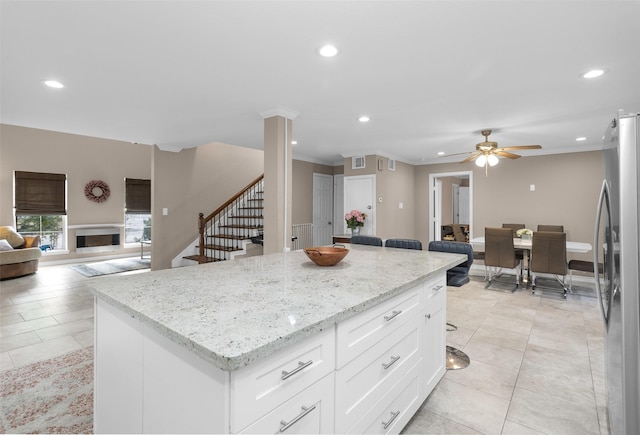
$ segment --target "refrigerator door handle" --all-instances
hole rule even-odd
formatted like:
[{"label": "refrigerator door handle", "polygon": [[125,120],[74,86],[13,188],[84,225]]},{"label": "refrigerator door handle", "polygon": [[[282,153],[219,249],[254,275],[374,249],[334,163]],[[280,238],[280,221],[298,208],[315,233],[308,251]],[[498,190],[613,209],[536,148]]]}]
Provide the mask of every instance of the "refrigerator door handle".
[{"label": "refrigerator door handle", "polygon": [[[594,264],[595,286],[598,299],[598,303],[600,307],[606,329],[608,328],[609,320],[609,309],[604,307],[605,302],[602,297],[598,264],[599,264],[599,238],[602,210],[606,205],[607,218],[611,224],[611,214],[608,183],[604,179],[598,202],[595,224],[594,237],[594,256],[593,258]],[[605,263],[605,266],[610,267],[614,265]],[[611,227],[604,230],[612,231]],[[610,299],[611,295],[611,292],[607,292]],[[605,260],[608,254],[604,252]],[[612,284],[613,280],[610,275],[610,281]],[[606,249],[615,249],[611,246]],[[613,243],[613,238],[608,239]],[[610,303],[606,305],[609,307]]]}]

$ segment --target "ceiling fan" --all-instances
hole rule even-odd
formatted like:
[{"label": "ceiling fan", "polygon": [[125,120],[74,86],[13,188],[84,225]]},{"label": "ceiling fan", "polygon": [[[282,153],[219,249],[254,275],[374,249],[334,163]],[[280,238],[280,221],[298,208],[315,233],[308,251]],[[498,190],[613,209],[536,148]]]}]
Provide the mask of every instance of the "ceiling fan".
[{"label": "ceiling fan", "polygon": [[471,161],[476,160],[476,165],[480,167],[485,166],[486,171],[488,166],[495,166],[499,161],[498,156],[513,159],[521,158],[521,156],[508,151],[512,150],[531,149],[541,149],[542,145],[527,145],[504,147],[499,148],[497,142],[488,141],[488,136],[493,132],[490,130],[482,130],[481,133],[485,138],[486,141],[476,144],[476,151],[453,154],[444,157],[466,154],[471,154],[470,156],[460,162],[461,163],[465,163]]}]

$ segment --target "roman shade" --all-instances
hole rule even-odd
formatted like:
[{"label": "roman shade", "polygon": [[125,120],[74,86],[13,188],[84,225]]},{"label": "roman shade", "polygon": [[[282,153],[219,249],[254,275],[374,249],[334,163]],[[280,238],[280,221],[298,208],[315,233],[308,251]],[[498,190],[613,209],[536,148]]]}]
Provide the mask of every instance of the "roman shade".
[{"label": "roman shade", "polygon": [[125,201],[126,213],[133,214],[147,214],[151,213],[151,180],[126,178],[125,181],[125,186],[126,190]]},{"label": "roman shade", "polygon": [[23,215],[66,215],[66,174],[57,174],[19,171],[15,171],[15,207],[17,216]]}]

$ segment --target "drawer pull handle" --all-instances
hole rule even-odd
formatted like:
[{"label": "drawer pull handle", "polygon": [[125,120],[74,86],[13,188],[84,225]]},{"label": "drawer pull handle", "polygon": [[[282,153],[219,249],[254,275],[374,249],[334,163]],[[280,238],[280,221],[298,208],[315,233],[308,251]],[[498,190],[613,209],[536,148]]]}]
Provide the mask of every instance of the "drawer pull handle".
[{"label": "drawer pull handle", "polygon": [[307,363],[300,361],[298,363],[298,367],[297,367],[293,370],[289,372],[288,372],[284,370],[283,369],[281,379],[284,380],[299,372],[305,368],[311,365],[314,361],[310,360],[306,362]]},{"label": "drawer pull handle", "polygon": [[381,422],[384,429],[386,430],[400,414],[400,411],[396,411],[391,413],[391,418],[386,422]]},{"label": "drawer pull handle", "polygon": [[281,425],[280,432],[284,432],[315,409],[317,405],[314,405],[308,408],[304,406],[301,406],[301,408],[302,412],[292,420],[288,422],[281,420]]},{"label": "drawer pull handle", "polygon": [[384,316],[385,321],[389,321],[396,317],[397,316],[402,313],[402,310],[396,310],[398,311],[393,310],[390,316]]},{"label": "drawer pull handle", "polygon": [[443,287],[443,285],[439,285],[435,287],[433,287],[434,292],[436,292],[440,291]]},{"label": "drawer pull handle", "polygon": [[400,359],[400,356],[394,357],[393,355],[390,362],[385,364],[386,363],[382,363],[382,365],[385,370],[389,368],[396,362]]}]

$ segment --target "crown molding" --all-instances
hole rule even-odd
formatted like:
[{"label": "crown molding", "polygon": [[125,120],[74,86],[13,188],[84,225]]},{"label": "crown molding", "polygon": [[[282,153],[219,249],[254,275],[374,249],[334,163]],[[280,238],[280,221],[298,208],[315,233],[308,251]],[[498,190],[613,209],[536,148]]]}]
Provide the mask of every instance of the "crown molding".
[{"label": "crown molding", "polygon": [[276,116],[280,116],[292,120],[296,118],[299,114],[299,112],[285,107],[276,107],[278,108],[271,109],[264,111],[258,113],[264,119],[270,118]]}]

